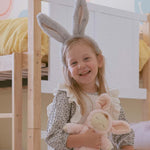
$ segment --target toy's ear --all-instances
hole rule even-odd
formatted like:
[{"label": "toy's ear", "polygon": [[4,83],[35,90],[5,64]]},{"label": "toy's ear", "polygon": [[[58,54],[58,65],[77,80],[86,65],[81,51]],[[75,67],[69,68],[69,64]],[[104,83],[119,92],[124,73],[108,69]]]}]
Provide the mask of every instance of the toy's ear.
[{"label": "toy's ear", "polygon": [[39,13],[37,16],[37,20],[39,25],[44,32],[49,36],[52,37],[58,41],[62,43],[63,43],[72,36],[70,36],[70,35],[65,28],[60,25],[60,24],[53,20],[49,17],[46,15],[42,13]]},{"label": "toy's ear", "polygon": [[98,101],[97,102],[100,106],[101,109],[106,111],[109,110],[111,103],[111,99],[109,95],[105,93],[103,95],[102,93],[99,97]]},{"label": "toy's ear", "polygon": [[112,122],[112,126],[111,130],[113,134],[117,134],[117,135],[121,134],[125,134],[130,132],[131,130],[131,129],[128,123],[124,121],[120,120],[115,120]]},{"label": "toy's ear", "polygon": [[73,35],[82,35],[80,36],[84,35],[84,33],[86,26],[88,22],[89,14],[87,6],[86,0],[76,0],[76,5],[73,18]]}]

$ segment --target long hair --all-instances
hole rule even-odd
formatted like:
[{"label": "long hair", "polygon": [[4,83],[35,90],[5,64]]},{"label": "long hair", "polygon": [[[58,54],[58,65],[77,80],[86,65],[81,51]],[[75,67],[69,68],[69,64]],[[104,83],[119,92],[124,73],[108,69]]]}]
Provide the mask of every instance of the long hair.
[{"label": "long hair", "polygon": [[[82,101],[82,96],[85,95],[85,94],[80,87],[76,81],[71,77],[70,77],[67,63],[66,56],[67,52],[76,44],[80,42],[81,44],[81,42],[91,47],[95,53],[95,55],[97,55],[101,54],[101,51],[97,45],[93,40],[88,37],[84,37],[86,36],[82,37],[74,37],[66,42],[63,47],[62,49],[62,53],[63,69],[64,76],[66,84],[66,85],[69,89],[74,94],[77,99],[77,101],[81,108],[81,113],[84,114],[86,110],[86,106],[83,100]],[[98,92],[99,94],[107,92],[107,86],[105,78],[105,68],[104,57],[103,60],[103,66],[100,68],[98,68],[97,79],[98,88]]]}]

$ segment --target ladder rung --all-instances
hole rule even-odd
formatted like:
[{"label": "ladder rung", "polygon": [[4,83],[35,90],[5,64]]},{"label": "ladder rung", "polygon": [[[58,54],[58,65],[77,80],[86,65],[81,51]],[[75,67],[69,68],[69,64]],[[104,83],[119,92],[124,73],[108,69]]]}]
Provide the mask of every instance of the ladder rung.
[{"label": "ladder rung", "polygon": [[0,118],[12,118],[13,116],[13,114],[11,113],[0,113]]}]

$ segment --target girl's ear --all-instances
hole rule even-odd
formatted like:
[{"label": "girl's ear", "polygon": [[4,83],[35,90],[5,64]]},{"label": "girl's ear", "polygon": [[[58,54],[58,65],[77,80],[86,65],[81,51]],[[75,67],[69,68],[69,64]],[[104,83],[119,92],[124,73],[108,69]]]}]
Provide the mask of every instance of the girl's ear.
[{"label": "girl's ear", "polygon": [[103,65],[103,60],[104,62],[103,57],[103,55],[102,54],[98,54],[97,57],[98,62],[98,66],[100,69]]}]

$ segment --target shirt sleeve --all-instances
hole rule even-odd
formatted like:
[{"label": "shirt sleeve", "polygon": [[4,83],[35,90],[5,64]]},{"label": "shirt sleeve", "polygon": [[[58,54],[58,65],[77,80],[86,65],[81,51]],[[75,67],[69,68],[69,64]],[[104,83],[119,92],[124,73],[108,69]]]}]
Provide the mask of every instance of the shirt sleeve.
[{"label": "shirt sleeve", "polygon": [[66,94],[67,93],[63,91],[59,91],[54,98],[51,107],[51,112],[49,114],[48,118],[47,135],[46,139],[45,139],[47,144],[52,148],[56,150],[69,150],[66,146],[66,145],[68,134],[63,131],[63,129],[62,129],[65,124],[70,121],[71,115],[71,110],[72,104],[68,102],[68,98]]},{"label": "shirt sleeve", "polygon": [[[128,146],[126,145],[130,146],[129,145],[133,146],[134,144],[134,135],[135,137],[134,132],[131,128],[131,131],[130,132],[126,134],[118,135],[112,134],[112,140],[114,147],[114,149],[112,150],[121,150],[119,149],[123,146]],[[119,121],[120,120],[128,121],[127,120],[125,116],[125,113],[123,109],[124,108],[121,108],[119,117]]]}]

